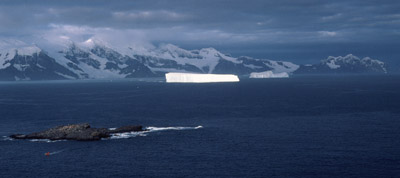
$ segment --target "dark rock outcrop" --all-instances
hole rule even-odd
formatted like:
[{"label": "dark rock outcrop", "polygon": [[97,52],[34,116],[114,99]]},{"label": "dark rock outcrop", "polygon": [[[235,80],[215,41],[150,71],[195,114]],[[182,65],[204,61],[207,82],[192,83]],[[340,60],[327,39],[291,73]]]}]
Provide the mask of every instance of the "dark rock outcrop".
[{"label": "dark rock outcrop", "polygon": [[61,140],[68,140],[89,141],[99,140],[102,138],[107,138],[111,136],[111,134],[127,132],[134,132],[145,131],[142,126],[125,126],[118,128],[114,130],[110,130],[106,128],[91,128],[89,124],[86,123],[82,124],[77,124],[62,126],[55,127],[44,131],[32,133],[27,135],[21,134],[15,134],[10,136],[11,138],[16,139],[38,139]]}]

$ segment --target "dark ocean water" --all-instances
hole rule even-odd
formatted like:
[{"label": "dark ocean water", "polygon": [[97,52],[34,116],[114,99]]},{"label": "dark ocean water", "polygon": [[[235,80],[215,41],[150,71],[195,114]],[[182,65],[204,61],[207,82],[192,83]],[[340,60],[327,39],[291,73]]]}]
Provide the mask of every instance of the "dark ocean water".
[{"label": "dark ocean water", "polygon": [[[0,84],[0,177],[199,177],[400,177],[400,76],[326,76],[324,77],[300,77],[287,79],[245,80],[238,83],[194,84],[169,84],[153,80],[89,81],[19,82]],[[128,124],[140,124],[146,127],[152,126],[161,129],[165,127],[203,127],[198,129],[153,131],[145,135],[122,139],[115,139],[92,142],[64,141],[52,142],[20,140],[8,140],[5,136],[17,133],[29,133],[64,124],[82,123],[87,122],[94,127],[116,127]],[[45,152],[51,152],[52,156],[44,156]]]}]

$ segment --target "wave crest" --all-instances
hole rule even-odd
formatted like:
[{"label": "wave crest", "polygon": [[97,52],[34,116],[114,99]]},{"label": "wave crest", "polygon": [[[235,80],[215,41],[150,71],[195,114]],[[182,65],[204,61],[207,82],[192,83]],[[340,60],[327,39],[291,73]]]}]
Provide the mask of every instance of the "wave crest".
[{"label": "wave crest", "polygon": [[191,130],[200,129],[204,127],[202,126],[199,126],[195,127],[146,127],[145,130],[147,131],[139,132],[129,132],[112,134],[110,138],[108,139],[119,139],[130,138],[138,136],[147,136],[148,133],[161,131],[174,130]]}]

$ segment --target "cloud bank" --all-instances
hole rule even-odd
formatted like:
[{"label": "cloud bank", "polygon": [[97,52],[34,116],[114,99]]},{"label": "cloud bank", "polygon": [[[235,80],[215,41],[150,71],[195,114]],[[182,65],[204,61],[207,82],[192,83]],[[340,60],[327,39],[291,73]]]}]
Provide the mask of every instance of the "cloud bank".
[{"label": "cloud bank", "polygon": [[[386,53],[384,46],[389,47],[400,43],[400,2],[387,0],[381,1],[368,0],[364,1],[353,0],[325,1],[310,0],[298,1],[283,0],[279,1],[257,0],[248,1],[240,0],[208,0],[200,1],[190,0],[180,1],[176,0],[134,1],[121,0],[111,1],[69,0],[62,1],[40,0],[35,1],[19,0],[1,0],[0,5],[0,38],[17,38],[34,40],[40,38],[56,40],[60,38],[67,38],[79,41],[84,41],[90,38],[95,37],[124,44],[135,44],[152,45],[160,43],[173,43],[185,48],[215,46],[228,52],[249,55],[276,55],[285,51],[301,58],[307,58],[304,48],[303,56],[296,50],[300,50],[301,46],[321,46],[321,44],[328,44],[339,53],[345,53],[341,47],[344,43],[350,47],[360,44],[361,51],[369,52],[362,44],[374,44],[379,45],[375,54]],[[324,48],[313,49],[328,52]],[[273,51],[271,47],[275,48],[282,47]]]}]

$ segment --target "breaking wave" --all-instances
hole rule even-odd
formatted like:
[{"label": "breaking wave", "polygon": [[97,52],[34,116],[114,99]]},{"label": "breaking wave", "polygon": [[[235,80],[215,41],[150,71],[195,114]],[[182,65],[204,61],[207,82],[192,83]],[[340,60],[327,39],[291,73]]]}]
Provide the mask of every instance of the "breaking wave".
[{"label": "breaking wave", "polygon": [[129,132],[112,134],[110,138],[108,139],[119,139],[130,138],[140,136],[147,136],[148,133],[155,132],[171,130],[191,130],[200,129],[204,127],[202,126],[199,126],[195,127],[146,127],[145,130],[147,131],[139,132]]},{"label": "breaking wave", "polygon": [[35,142],[45,142],[50,143],[55,142],[66,141],[68,140],[57,140],[43,139],[31,139],[28,141]]},{"label": "breaking wave", "polygon": [[3,136],[3,139],[1,140],[8,141],[14,140],[14,139],[7,136]]},{"label": "breaking wave", "polygon": [[160,131],[169,130],[185,130],[198,129],[203,128],[202,126],[198,126],[196,127],[147,127],[146,130],[148,130],[150,132]]},{"label": "breaking wave", "polygon": [[[54,155],[62,152],[68,149],[64,149],[62,150],[51,152],[50,151],[48,155]],[[45,154],[46,156],[46,153]]]},{"label": "breaking wave", "polygon": [[[53,142],[66,141],[68,140],[57,140],[41,139],[29,139],[29,141],[34,142],[45,142],[49,143]],[[4,138],[0,140],[7,141],[12,141],[16,139],[11,138],[8,136],[1,136]]]}]

